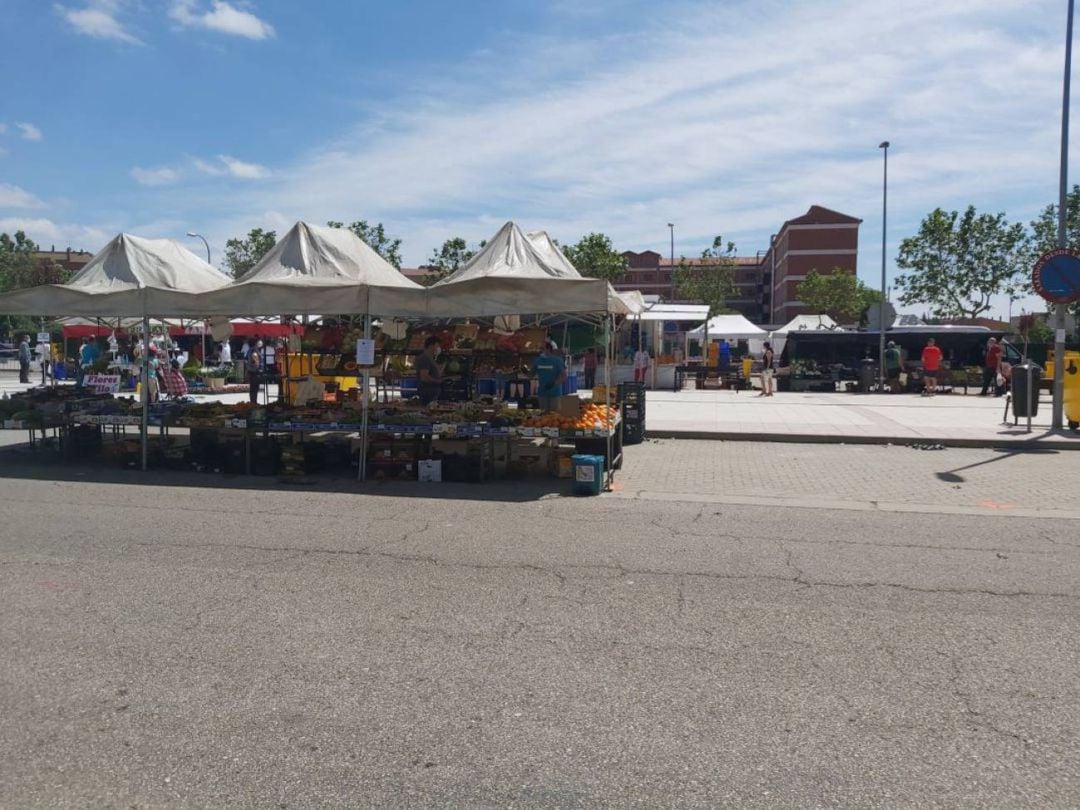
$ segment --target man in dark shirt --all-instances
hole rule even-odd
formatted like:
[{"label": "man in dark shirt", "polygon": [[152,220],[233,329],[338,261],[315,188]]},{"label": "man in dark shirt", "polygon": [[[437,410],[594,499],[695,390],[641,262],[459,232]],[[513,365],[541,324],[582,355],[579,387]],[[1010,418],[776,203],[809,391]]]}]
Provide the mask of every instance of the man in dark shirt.
[{"label": "man in dark shirt", "polygon": [[438,338],[430,335],[425,341],[423,352],[417,357],[416,366],[419,398],[422,404],[426,405],[438,399],[441,391],[442,373],[436,361],[441,347]]}]

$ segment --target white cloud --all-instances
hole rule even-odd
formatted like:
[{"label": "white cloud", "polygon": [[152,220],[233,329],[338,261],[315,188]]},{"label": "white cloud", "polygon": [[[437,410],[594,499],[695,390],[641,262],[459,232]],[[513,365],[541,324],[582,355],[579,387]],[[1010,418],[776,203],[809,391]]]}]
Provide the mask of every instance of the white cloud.
[{"label": "white cloud", "polygon": [[169,12],[171,18],[184,27],[197,27],[255,40],[263,40],[275,36],[275,31],[272,26],[252,13],[223,0],[212,0],[209,10],[201,11],[199,0],[175,0]]},{"label": "white cloud", "polygon": [[43,135],[40,129],[31,123],[21,122],[17,122],[16,127],[20,130],[22,139],[30,141],[39,141],[43,139]]},{"label": "white cloud", "polygon": [[4,183],[0,183],[0,209],[41,209],[48,206],[34,195],[17,186]]},{"label": "white cloud", "polygon": [[193,158],[193,163],[199,171],[212,176],[223,176],[227,175],[239,179],[251,180],[268,178],[271,174],[270,170],[259,164],[245,162],[227,155],[217,155],[217,164],[197,158]]},{"label": "white cloud", "polygon": [[76,250],[87,250],[93,253],[105,245],[116,234],[95,226],[66,223],[58,223],[48,218],[0,217],[0,232],[12,233],[19,230],[25,231],[29,238],[36,242],[45,249],[54,246],[58,249],[70,247]]},{"label": "white cloud", "polygon": [[174,169],[167,167],[162,167],[154,169],[147,169],[136,167],[131,170],[131,175],[139,184],[147,186],[157,186],[168,185],[176,182],[180,177],[179,172]]},{"label": "white cloud", "polygon": [[74,9],[58,4],[54,8],[78,33],[97,38],[113,40],[135,45],[144,44],[140,39],[131,33],[118,18],[121,3],[117,0],[93,0],[83,8]]}]

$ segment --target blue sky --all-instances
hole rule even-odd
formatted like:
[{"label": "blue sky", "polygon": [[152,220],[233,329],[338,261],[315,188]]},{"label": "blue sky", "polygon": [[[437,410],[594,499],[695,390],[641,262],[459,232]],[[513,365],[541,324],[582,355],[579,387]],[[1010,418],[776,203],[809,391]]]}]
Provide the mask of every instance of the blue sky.
[{"label": "blue sky", "polygon": [[0,232],[23,228],[40,244],[96,250],[119,231],[184,239],[188,229],[207,234],[218,264],[226,239],[258,226],[283,232],[296,220],[377,220],[402,239],[406,264],[422,263],[444,239],[459,235],[478,243],[510,218],[569,243],[590,230],[608,233],[620,249],[668,249],[668,221],[676,223],[676,253],[695,256],[717,233],[734,240],[744,255],[763,249],[780,224],[817,203],[861,218],[859,274],[876,287],[881,270],[881,140],[890,139],[889,277],[896,247],[932,208],[975,206],[1025,222],[1056,197],[1065,0],[908,0],[902,4],[848,0],[654,3],[595,0],[536,2],[375,2],[336,0],[3,0],[8,22],[0,35]]}]

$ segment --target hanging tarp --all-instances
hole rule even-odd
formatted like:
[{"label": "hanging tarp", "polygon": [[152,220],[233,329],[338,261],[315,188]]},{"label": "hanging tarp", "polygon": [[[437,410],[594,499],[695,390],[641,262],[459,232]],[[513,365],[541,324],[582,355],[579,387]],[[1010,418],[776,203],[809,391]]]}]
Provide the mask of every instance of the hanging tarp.
[{"label": "hanging tarp", "polygon": [[121,233],[100,250],[66,285],[45,285],[13,291],[0,297],[0,313],[30,315],[54,314],[113,317],[122,316],[141,316],[148,313],[187,317],[199,309],[199,295],[222,287],[230,281],[226,276],[173,240],[145,238]]},{"label": "hanging tarp", "polygon": [[423,314],[422,287],[406,277],[351,231],[297,222],[254,267],[234,284],[202,297],[204,314],[261,315],[334,313],[339,314]]}]

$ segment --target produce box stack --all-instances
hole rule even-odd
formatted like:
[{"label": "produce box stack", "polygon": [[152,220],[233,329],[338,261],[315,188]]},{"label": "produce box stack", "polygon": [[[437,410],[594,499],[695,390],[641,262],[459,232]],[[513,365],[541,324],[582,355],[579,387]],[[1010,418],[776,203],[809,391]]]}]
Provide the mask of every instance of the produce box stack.
[{"label": "produce box stack", "polygon": [[292,444],[282,447],[280,457],[280,473],[287,476],[302,476],[306,473],[304,454],[302,445]]},{"label": "produce box stack", "polygon": [[644,441],[645,429],[645,414],[646,396],[644,384],[638,383],[628,383],[619,383],[618,395],[622,410],[622,416],[624,424],[623,437],[624,444],[638,444]]}]

